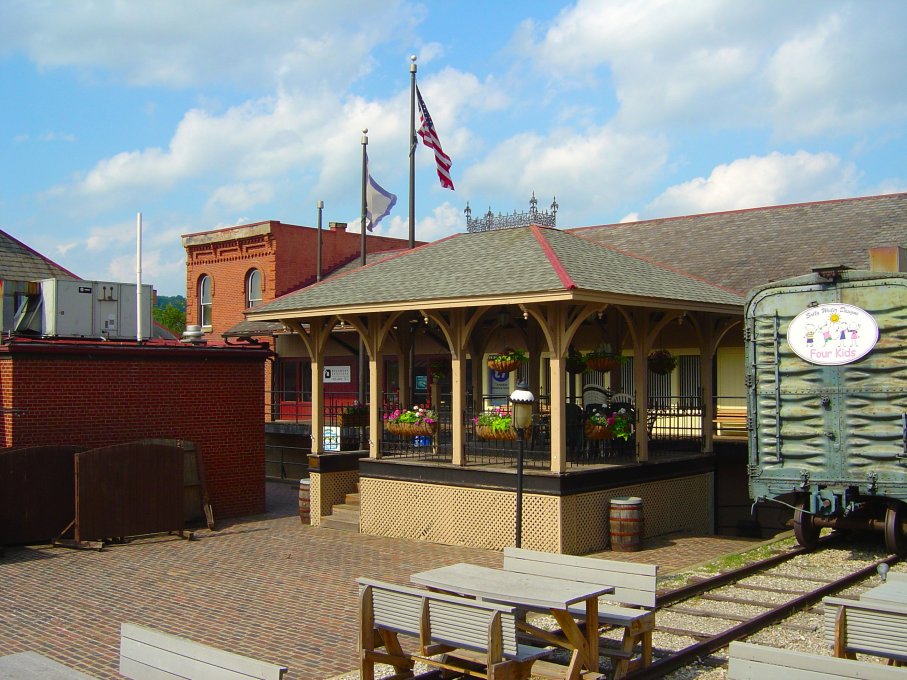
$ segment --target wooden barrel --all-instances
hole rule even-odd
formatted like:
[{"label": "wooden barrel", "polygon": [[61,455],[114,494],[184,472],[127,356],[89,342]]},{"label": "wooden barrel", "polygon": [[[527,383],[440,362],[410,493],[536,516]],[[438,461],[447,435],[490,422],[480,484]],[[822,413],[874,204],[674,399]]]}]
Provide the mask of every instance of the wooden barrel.
[{"label": "wooden barrel", "polygon": [[612,550],[622,552],[640,551],[643,530],[642,499],[637,497],[618,497],[610,500],[609,524]]},{"label": "wooden barrel", "polygon": [[310,524],[310,479],[303,479],[300,481],[299,494],[299,511],[300,519],[303,524]]}]

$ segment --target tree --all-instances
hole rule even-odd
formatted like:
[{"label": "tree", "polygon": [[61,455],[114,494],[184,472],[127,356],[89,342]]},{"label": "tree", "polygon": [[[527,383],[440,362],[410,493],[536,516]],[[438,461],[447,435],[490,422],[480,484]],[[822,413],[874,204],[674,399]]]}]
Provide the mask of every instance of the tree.
[{"label": "tree", "polygon": [[153,310],[153,317],[155,321],[166,328],[179,337],[184,333],[186,324],[186,314],[184,310],[181,310],[172,304],[168,304],[162,309],[156,306]]}]

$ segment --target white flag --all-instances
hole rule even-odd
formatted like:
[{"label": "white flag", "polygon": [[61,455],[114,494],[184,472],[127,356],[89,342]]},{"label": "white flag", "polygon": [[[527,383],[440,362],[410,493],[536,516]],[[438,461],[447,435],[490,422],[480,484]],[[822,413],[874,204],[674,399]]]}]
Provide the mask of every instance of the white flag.
[{"label": "white flag", "polygon": [[373,231],[375,226],[386,216],[389,214],[396,203],[397,197],[380,186],[372,177],[368,168],[368,158],[366,153],[366,173],[367,179],[366,202],[366,227],[369,231]]}]

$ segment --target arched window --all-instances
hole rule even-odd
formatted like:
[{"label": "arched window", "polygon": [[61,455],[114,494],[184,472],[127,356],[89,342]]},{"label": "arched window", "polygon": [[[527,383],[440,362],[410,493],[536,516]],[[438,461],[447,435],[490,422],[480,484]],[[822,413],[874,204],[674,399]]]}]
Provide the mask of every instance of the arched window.
[{"label": "arched window", "polygon": [[204,275],[199,279],[198,288],[198,315],[199,323],[204,327],[210,327],[212,324],[211,279],[209,275]]},{"label": "arched window", "polygon": [[250,308],[260,304],[262,301],[262,285],[261,272],[256,269],[251,269],[247,275],[245,284],[246,300],[246,307]]}]

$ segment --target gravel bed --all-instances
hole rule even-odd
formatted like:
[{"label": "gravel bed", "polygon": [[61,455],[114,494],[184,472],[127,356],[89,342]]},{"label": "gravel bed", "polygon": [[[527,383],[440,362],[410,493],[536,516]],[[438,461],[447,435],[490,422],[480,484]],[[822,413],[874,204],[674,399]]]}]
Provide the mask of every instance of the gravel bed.
[{"label": "gravel bed", "polygon": [[[877,542],[869,545],[856,544],[805,555],[775,567],[770,574],[750,577],[742,582],[751,585],[805,591],[809,586],[801,577],[833,579],[880,560],[881,549]],[[831,656],[831,649],[824,643],[822,607],[818,605],[809,610],[795,614],[780,624],[768,627],[750,637],[746,641],[768,646]],[[735,621],[662,611],[657,615],[658,626],[716,633],[736,625]],[[727,648],[715,652],[703,663],[696,663],[665,676],[670,680],[726,680]],[[692,598],[682,603],[683,607],[743,616],[751,616],[765,610],[757,606]],[[716,591],[722,595],[779,604],[792,599],[794,595],[736,588],[731,585]],[[652,637],[657,660],[659,652],[678,651],[697,642],[694,638],[677,636],[656,631]],[[675,588],[695,578],[709,578],[717,572],[714,566],[704,565],[660,581],[660,587]],[[879,576],[872,576],[862,583],[853,585],[840,592],[838,596],[855,598],[866,589],[878,585]],[[532,617],[532,624],[541,628],[552,629],[557,627],[553,617],[538,615]],[[392,668],[378,666],[375,671],[378,679],[392,674]],[[354,671],[329,680],[358,680],[358,672]],[[858,654],[858,659],[875,663],[885,663],[883,658]],[[892,572],[907,573],[907,563],[900,563],[892,567]],[[610,631],[603,636],[616,641],[620,639],[621,631]],[[610,670],[610,662],[603,656],[601,668],[604,673]],[[551,660],[565,661],[565,654],[557,651]],[[779,544],[774,550],[785,549],[792,541]],[[417,664],[416,673],[428,671],[427,667]],[[785,579],[784,575],[801,578]]]}]

